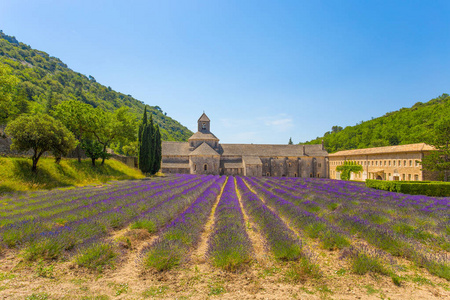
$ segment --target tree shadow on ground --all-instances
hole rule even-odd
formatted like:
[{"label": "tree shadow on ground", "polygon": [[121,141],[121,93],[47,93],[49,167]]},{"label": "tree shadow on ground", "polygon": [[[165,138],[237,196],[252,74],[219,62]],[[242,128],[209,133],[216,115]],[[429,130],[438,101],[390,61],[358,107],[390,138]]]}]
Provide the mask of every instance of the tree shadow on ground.
[{"label": "tree shadow on ground", "polygon": [[14,177],[20,181],[24,182],[32,187],[42,188],[46,189],[58,187],[63,187],[73,185],[66,179],[62,177],[52,173],[42,168],[39,168],[39,164],[36,172],[31,172],[31,166],[32,164],[30,160],[13,160],[13,169]]}]

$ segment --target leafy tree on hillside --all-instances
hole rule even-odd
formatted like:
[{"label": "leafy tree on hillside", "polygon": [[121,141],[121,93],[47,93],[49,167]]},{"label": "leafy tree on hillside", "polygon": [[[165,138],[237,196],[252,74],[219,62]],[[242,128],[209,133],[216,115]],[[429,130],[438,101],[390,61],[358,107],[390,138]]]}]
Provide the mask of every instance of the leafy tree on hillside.
[{"label": "leafy tree on hillside", "polygon": [[51,151],[55,154],[65,155],[70,151],[75,148],[77,141],[71,132],[59,121],[48,115],[39,114],[37,115],[23,115],[14,120],[9,123],[5,131],[12,139],[11,149],[21,151],[33,150],[32,161],[32,171],[36,172],[38,162],[43,153],[47,151]]},{"label": "leafy tree on hillside", "polygon": [[[93,136],[103,147],[103,152],[105,153],[112,142],[122,142],[134,140],[136,136],[136,123],[134,117],[128,113],[128,108],[125,107],[117,109],[114,113],[104,111],[100,108],[95,108],[95,121],[94,125],[90,130]],[[102,166],[107,157],[105,155],[102,159]]]},{"label": "leafy tree on hillside", "polygon": [[13,112],[14,104],[13,102],[15,90],[19,81],[15,76],[11,75],[11,68],[6,65],[0,63],[0,125],[6,122]]},{"label": "leafy tree on hillside", "polygon": [[344,129],[340,126],[336,126],[338,125],[334,126],[333,126],[331,131],[332,133],[336,133],[341,131]]},{"label": "leafy tree on hillside", "polygon": [[428,140],[428,144],[433,145],[437,150],[430,153],[429,155],[425,156],[422,162],[422,165],[425,170],[433,171],[437,171],[442,173],[445,181],[449,181],[450,169],[450,116],[441,120],[434,125],[434,132],[430,139]]},{"label": "leafy tree on hillside", "polygon": [[122,148],[123,153],[128,156],[135,156],[137,157],[139,152],[138,149],[138,141],[133,141],[124,146]]},{"label": "leafy tree on hillside", "polygon": [[[79,143],[81,143],[83,138],[87,135],[94,126],[95,117],[94,113],[94,109],[90,105],[74,100],[71,100],[62,102],[55,107],[55,115],[75,136]],[[78,161],[81,162],[81,155],[79,147],[77,147],[77,153]]]},{"label": "leafy tree on hillside", "polygon": [[89,138],[87,138],[82,141],[81,146],[83,150],[84,148],[87,158],[88,156],[91,160],[92,164],[95,168],[95,163],[97,159],[101,158],[102,160],[106,159],[110,157],[110,154],[106,153],[103,149],[103,145],[96,141]]}]

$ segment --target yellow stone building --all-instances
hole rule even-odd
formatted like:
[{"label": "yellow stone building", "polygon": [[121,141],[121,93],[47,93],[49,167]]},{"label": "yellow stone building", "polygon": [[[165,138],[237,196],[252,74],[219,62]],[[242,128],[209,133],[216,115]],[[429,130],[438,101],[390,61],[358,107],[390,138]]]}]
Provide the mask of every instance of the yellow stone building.
[{"label": "yellow stone building", "polygon": [[355,162],[363,167],[363,172],[356,173],[351,173],[351,180],[363,181],[367,179],[411,181],[436,180],[436,173],[424,171],[420,163],[427,154],[434,150],[433,147],[424,143],[413,144],[383,147],[349,150],[341,151],[328,155],[330,172],[329,173],[330,179],[340,179],[340,172],[336,171],[336,167],[343,165],[345,161],[351,161]]}]

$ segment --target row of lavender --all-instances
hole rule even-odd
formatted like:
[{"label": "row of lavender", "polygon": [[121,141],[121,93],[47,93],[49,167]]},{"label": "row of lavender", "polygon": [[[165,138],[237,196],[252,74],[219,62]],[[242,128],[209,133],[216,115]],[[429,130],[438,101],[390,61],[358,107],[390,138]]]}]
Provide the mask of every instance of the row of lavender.
[{"label": "row of lavender", "polygon": [[[449,249],[450,241],[448,220],[450,208],[450,202],[448,198],[435,198],[419,196],[412,196],[372,190],[358,184],[325,180],[277,179],[271,179],[255,179],[258,183],[260,188],[269,190],[300,208],[321,219],[318,223],[325,227],[327,223],[341,231],[342,236],[362,238],[374,246],[392,255],[409,259],[418,265],[426,268],[429,272],[450,280],[450,262]],[[303,227],[304,231],[308,232],[312,225]]]},{"label": "row of lavender", "polygon": [[[128,224],[139,228],[145,223],[147,230],[150,226],[155,230],[171,220],[180,213],[218,178],[211,176],[205,178],[196,176],[187,175],[168,179],[153,181],[141,184],[134,183],[130,186],[111,192],[103,192],[89,196],[85,195],[80,197],[72,195],[63,201],[52,206],[47,205],[48,201],[42,197],[41,202],[45,203],[48,214],[43,217],[41,207],[29,211],[25,214],[21,211],[18,218],[11,217],[7,225],[0,227],[1,245],[9,247],[19,247],[23,249],[25,257],[30,260],[35,260],[40,258],[49,259],[59,258],[73,248],[79,248],[86,247],[107,237],[111,230],[122,228]],[[22,220],[24,215],[31,215],[31,219]],[[40,201],[31,201],[33,206]]]}]

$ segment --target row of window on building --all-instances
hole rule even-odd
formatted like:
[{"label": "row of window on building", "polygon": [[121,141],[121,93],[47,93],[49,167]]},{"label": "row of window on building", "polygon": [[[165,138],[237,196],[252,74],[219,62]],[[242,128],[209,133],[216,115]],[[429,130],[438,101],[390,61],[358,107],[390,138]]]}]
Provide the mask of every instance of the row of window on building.
[{"label": "row of window on building", "polygon": [[[417,174],[401,174],[401,179],[400,176],[392,176],[392,174],[390,173],[388,173],[388,177],[386,178],[381,178],[384,180],[398,180],[407,181],[405,180],[412,181],[419,181],[419,175]],[[373,173],[369,173],[369,179],[379,179],[377,174]],[[385,176],[385,174],[382,175]],[[359,178],[361,178],[360,176]]]},{"label": "row of window on building", "polygon": [[[321,163],[319,163],[317,164],[318,168],[321,168]],[[265,166],[267,167],[270,165],[267,163],[265,163]],[[290,163],[287,164],[289,165],[287,166],[292,167],[292,164]],[[280,165],[282,168],[283,164],[283,163],[281,163]],[[310,164],[306,165],[309,166],[310,166]]]},{"label": "row of window on building", "polygon": [[[402,160],[380,160],[360,161],[355,161],[357,165],[358,164],[362,166],[395,166],[402,167],[400,166],[408,167],[406,166],[413,167],[413,160],[409,159],[411,160],[403,160],[403,166],[402,164]],[[333,160],[332,165],[343,165],[345,161],[334,161]],[[420,163],[417,159],[414,163],[415,167],[419,167]]]}]

